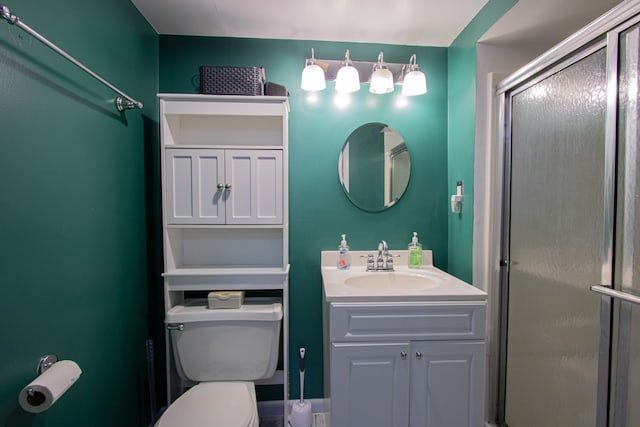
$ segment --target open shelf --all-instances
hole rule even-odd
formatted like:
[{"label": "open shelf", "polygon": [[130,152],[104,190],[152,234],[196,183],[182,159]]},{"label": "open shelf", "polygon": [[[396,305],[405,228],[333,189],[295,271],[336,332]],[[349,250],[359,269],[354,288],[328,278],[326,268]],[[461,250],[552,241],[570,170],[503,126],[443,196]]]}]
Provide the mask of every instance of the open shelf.
[{"label": "open shelf", "polygon": [[289,271],[289,265],[284,268],[266,268],[262,267],[248,268],[185,268],[169,271],[163,274],[165,278],[168,291],[224,290],[257,290],[284,289]]},{"label": "open shelf", "polygon": [[274,228],[268,227],[251,228],[221,227],[212,228],[194,227],[173,227],[167,228],[165,242],[167,254],[166,265],[166,272],[188,269],[195,271],[203,271],[203,269],[215,269],[227,268],[231,266],[235,269],[275,268],[284,269],[283,227]]}]

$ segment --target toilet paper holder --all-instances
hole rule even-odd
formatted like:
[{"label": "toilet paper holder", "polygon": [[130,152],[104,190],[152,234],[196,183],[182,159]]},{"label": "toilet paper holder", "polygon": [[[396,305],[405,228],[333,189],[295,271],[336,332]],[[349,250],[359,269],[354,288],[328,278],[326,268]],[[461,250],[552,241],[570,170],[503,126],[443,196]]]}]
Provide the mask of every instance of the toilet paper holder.
[{"label": "toilet paper holder", "polygon": [[[59,361],[57,355],[46,355],[41,357],[37,367],[37,374],[40,375],[50,368]],[[31,397],[35,397],[37,392],[31,388],[27,389],[27,394]]]},{"label": "toilet paper holder", "polygon": [[58,357],[54,355],[47,355],[40,358],[37,369],[38,373],[37,377],[22,388],[18,394],[18,402],[21,408],[30,413],[39,413],[48,410],[78,379],[83,372],[74,360],[58,360]]},{"label": "toilet paper holder", "polygon": [[37,370],[38,376],[47,370],[57,362],[58,362],[58,358],[57,355],[46,355],[41,357],[37,367]]}]

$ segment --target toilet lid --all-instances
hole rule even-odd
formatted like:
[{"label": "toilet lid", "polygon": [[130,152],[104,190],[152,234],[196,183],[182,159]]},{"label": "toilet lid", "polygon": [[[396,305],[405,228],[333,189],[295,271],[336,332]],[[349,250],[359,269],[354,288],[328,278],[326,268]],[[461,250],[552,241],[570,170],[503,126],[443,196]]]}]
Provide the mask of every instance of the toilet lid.
[{"label": "toilet lid", "polygon": [[165,411],[155,427],[246,427],[257,426],[257,409],[254,384],[250,382],[203,382],[193,387],[181,396]]}]

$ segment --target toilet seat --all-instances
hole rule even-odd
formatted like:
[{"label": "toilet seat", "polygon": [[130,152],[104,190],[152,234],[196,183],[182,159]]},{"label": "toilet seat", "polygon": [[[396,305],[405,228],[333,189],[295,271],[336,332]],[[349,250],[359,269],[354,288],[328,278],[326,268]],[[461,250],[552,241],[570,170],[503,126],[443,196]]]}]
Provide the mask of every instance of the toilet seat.
[{"label": "toilet seat", "polygon": [[205,382],[197,384],[179,397],[176,401],[171,404],[163,414],[155,427],[258,427],[258,420],[255,388],[252,382],[239,382]]}]

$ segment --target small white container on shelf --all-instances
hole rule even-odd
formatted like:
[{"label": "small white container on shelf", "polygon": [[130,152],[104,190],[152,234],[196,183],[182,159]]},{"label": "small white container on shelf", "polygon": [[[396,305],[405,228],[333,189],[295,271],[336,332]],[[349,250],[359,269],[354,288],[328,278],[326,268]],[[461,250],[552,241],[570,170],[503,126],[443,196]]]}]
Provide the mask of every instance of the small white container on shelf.
[{"label": "small white container on shelf", "polygon": [[237,309],[241,307],[244,302],[244,291],[216,291],[214,292],[209,292],[208,297],[208,309]]}]

